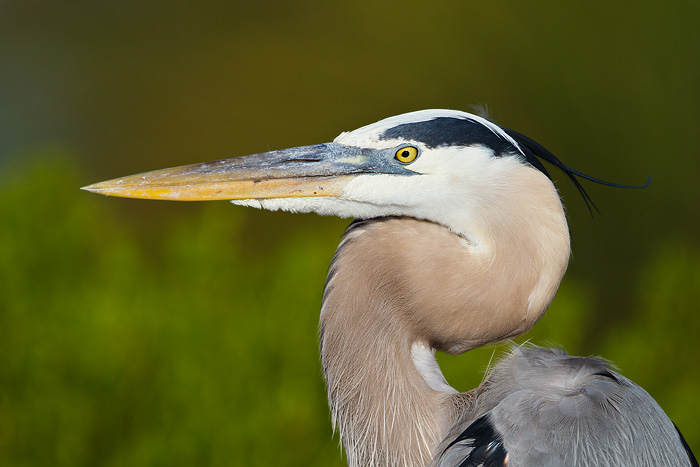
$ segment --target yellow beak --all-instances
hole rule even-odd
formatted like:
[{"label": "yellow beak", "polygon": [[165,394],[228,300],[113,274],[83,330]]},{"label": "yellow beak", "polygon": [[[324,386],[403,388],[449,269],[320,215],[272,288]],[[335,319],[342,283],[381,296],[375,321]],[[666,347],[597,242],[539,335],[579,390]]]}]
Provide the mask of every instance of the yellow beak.
[{"label": "yellow beak", "polygon": [[357,174],[369,172],[364,166],[368,158],[366,150],[331,143],[265,153],[154,171],[93,184],[82,188],[89,191],[110,196],[134,198],[188,201],[250,199],[293,197],[340,196],[346,184]]}]

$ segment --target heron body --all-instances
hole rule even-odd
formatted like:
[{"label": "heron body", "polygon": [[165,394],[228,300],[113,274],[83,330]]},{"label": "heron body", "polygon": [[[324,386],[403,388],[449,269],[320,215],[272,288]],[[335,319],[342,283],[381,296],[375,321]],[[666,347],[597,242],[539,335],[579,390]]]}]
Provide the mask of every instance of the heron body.
[{"label": "heron body", "polygon": [[461,394],[448,384],[435,361],[436,350],[459,354],[481,345],[519,335],[531,328],[547,309],[566,270],[570,252],[568,226],[560,198],[540,158],[564,170],[585,196],[574,175],[590,178],[567,167],[536,142],[475,115],[451,110],[429,110],[399,115],[339,136],[334,142],[147,173],[92,185],[86,189],[107,195],[178,200],[229,199],[237,204],[266,209],[317,213],[358,219],[346,230],[329,269],[320,315],[321,356],[333,421],[342,439],[350,466],[466,466],[489,465],[527,466],[697,465],[681,435],[656,402],[644,390],[596,359],[572,357],[559,350],[520,346],[494,367],[477,389]]}]

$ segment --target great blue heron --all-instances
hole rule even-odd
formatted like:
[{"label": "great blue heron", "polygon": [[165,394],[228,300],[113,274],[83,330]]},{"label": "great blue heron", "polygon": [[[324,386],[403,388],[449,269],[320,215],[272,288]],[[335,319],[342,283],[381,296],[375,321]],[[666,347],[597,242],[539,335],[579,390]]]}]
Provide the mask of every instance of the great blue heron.
[{"label": "great blue heron", "polygon": [[698,465],[681,434],[649,394],[599,359],[568,356],[564,351],[527,346],[517,347],[490,371],[479,388],[461,394],[446,382],[434,357],[437,350],[458,354],[492,341],[504,340],[527,331],[546,311],[564,274],[570,255],[569,230],[560,198],[540,158],[562,169],[590,202],[575,176],[591,178],[564,165],[543,147],[524,136],[473,114],[449,110],[425,110],[392,117],[338,136],[333,142],[150,172],[91,185],[85,189],[112,196],[180,200],[232,199],[235,204],[266,209],[317,213],[358,219],[347,229],[330,266],[321,308],[321,356],[333,421],[343,441],[349,466],[503,465],[516,466],[618,466]]}]

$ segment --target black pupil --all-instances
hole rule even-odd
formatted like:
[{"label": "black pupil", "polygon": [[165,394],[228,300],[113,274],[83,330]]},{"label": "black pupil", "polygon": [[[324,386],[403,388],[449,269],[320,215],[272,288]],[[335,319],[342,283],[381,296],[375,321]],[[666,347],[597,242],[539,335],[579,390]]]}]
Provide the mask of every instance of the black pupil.
[{"label": "black pupil", "polygon": [[406,158],[408,158],[410,155],[409,151],[405,149],[401,152],[401,157]]}]

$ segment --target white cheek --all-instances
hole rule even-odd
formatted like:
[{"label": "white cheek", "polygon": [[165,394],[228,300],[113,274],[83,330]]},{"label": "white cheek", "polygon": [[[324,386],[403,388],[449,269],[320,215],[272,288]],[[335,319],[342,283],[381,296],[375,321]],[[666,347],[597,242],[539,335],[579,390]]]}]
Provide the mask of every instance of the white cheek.
[{"label": "white cheek", "polygon": [[362,175],[355,178],[349,182],[343,190],[342,198],[357,202],[370,203],[376,206],[389,205],[395,205],[404,206],[408,204],[406,194],[410,191],[410,187],[415,186],[414,179],[418,176],[402,176],[377,174],[375,175]]},{"label": "white cheek", "polygon": [[493,169],[493,152],[487,148],[473,147],[466,150],[457,151],[440,148],[425,150],[421,157],[405,167],[416,174],[406,175],[368,175],[358,176],[345,187],[342,197],[351,200],[382,205],[402,206],[411,209],[404,215],[410,215],[417,209],[431,211],[445,209],[446,203],[453,209],[457,209],[474,196],[475,179],[481,179],[478,185],[487,185],[492,182],[489,172]]}]

